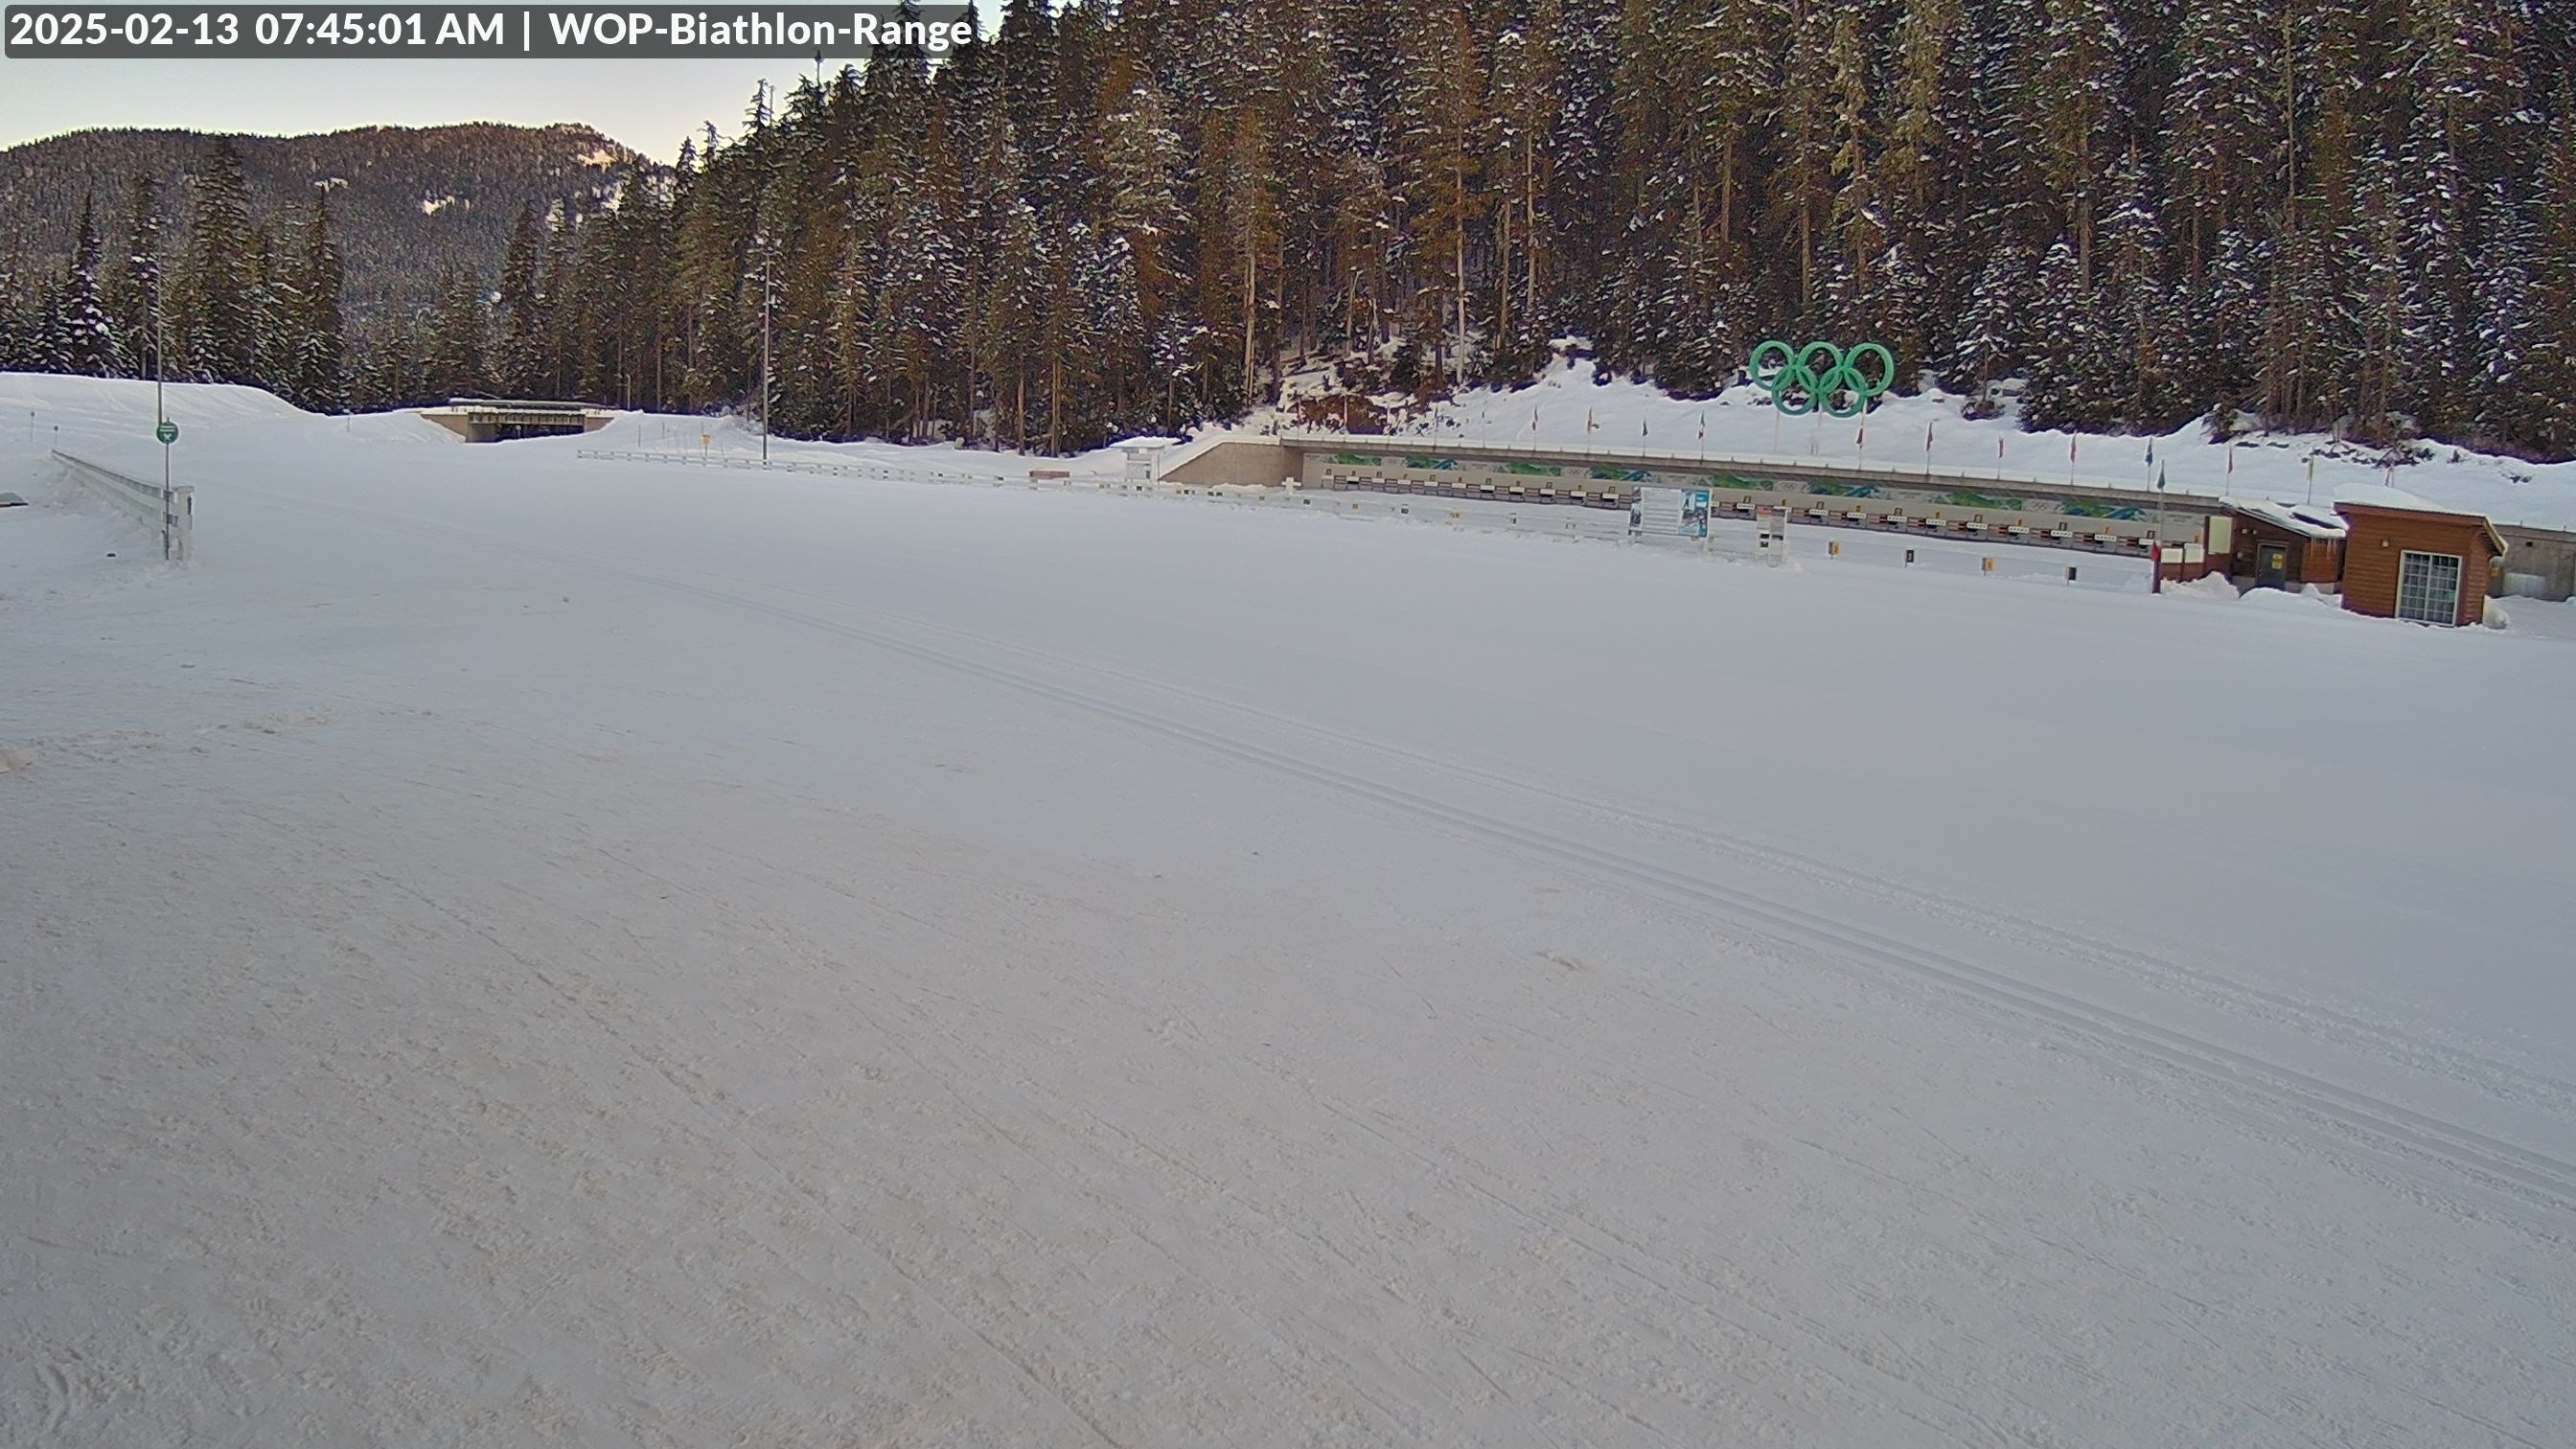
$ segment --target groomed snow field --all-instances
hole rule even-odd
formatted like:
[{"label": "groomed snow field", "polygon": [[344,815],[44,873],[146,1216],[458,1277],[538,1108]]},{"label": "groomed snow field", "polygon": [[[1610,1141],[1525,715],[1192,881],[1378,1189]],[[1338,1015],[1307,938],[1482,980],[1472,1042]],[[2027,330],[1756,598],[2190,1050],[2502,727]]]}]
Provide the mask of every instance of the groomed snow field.
[{"label": "groomed snow field", "polygon": [[[1838,558],[1795,531],[1790,564],[1223,502],[587,461],[575,439],[465,447],[414,418],[316,419],[237,390],[175,392],[200,557],[187,567],[71,490],[47,446],[157,472],[148,386],[0,377],[0,519],[0,1444],[27,1445],[1745,1446],[2565,1446],[2576,1441],[2576,650],[2557,606],[2510,600],[2513,628],[2440,631],[2354,617],[2311,599],[2081,586]],[[1012,460],[890,447],[841,451],[965,477]]]}]

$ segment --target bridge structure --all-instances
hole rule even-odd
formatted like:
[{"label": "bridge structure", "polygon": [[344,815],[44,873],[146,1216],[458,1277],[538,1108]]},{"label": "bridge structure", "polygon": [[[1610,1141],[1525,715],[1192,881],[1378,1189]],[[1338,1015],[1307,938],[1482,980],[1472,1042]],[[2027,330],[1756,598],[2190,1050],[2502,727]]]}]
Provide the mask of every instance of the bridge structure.
[{"label": "bridge structure", "polygon": [[492,442],[527,437],[584,435],[604,428],[614,415],[610,411],[578,403],[530,400],[454,398],[444,408],[422,408],[421,414],[470,442]]}]

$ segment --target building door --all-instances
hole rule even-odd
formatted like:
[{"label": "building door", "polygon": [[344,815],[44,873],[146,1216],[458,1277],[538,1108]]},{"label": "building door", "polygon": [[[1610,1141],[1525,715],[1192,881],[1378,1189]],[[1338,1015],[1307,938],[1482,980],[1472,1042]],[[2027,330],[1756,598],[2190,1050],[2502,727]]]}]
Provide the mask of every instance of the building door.
[{"label": "building door", "polygon": [[2256,587],[2286,589],[2288,549],[2285,544],[2261,543],[2257,546]]},{"label": "building door", "polygon": [[2445,625],[2457,624],[2462,570],[2461,557],[2408,551],[2402,554],[2396,615],[2399,619]]}]

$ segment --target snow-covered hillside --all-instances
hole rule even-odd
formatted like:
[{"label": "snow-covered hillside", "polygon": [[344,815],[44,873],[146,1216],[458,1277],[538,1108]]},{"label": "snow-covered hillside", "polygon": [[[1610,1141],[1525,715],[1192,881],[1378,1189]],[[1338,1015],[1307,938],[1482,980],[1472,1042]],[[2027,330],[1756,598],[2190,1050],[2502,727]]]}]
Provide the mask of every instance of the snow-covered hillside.
[{"label": "snow-covered hillside", "polygon": [[[149,389],[0,377],[0,464],[0,607],[0,1442],[1347,1445],[2557,1445],[2576,1418],[2576,974],[2576,783],[2565,767],[2576,645],[2523,629],[2427,631],[2272,593],[2246,603],[1885,568],[1802,545],[1791,565],[1176,499],[581,460],[597,438],[465,447],[415,419],[313,419],[236,392],[176,390],[200,560],[170,569],[66,494],[43,445],[148,462]],[[624,418],[604,438],[659,447],[683,420]]]},{"label": "snow-covered hillside", "polygon": [[[2328,502],[2339,496],[2373,502],[2387,487],[2508,524],[2576,529],[2576,463],[2541,464],[2427,444],[2411,462],[2322,435],[2244,433],[2231,444],[2212,441],[2202,421],[2158,438],[2021,430],[2013,406],[1994,418],[1965,417],[1966,398],[1934,389],[1912,396],[1886,396],[1862,420],[1778,416],[1764,391],[1746,383],[1708,399],[1673,398],[1653,384],[1597,377],[1592,360],[1572,355],[1529,387],[1469,390],[1404,421],[1403,429],[1420,435],[1478,441],[1736,458],[1800,458],[2091,484],[2222,496]],[[1275,430],[1289,425],[1276,412],[1251,421],[1245,431]]]}]

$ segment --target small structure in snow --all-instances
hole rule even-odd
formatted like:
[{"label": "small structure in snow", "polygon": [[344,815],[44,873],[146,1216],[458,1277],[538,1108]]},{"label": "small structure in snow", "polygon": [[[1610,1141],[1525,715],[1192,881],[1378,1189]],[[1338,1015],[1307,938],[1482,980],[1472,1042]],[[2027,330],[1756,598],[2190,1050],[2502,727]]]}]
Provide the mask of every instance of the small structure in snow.
[{"label": "small structure in snow", "polygon": [[1141,436],[1123,440],[1119,446],[1125,458],[1125,482],[1132,484],[1149,484],[1157,480],[1161,456],[1178,441],[1166,437]]},{"label": "small structure in snow", "polygon": [[2263,500],[2230,502],[2230,546],[2222,561],[2239,588],[2270,588],[2296,591],[2309,584],[2329,593],[2340,587],[2347,527],[2339,516],[2321,509]]},{"label": "small structure in snow", "polygon": [[2362,501],[2346,495],[2334,505],[2348,526],[2343,574],[2343,604],[2353,612],[2448,626],[2480,623],[2498,561],[2506,555],[2505,545],[2493,524],[2483,515],[2446,511],[2394,489],[2373,489],[2387,498]]}]

